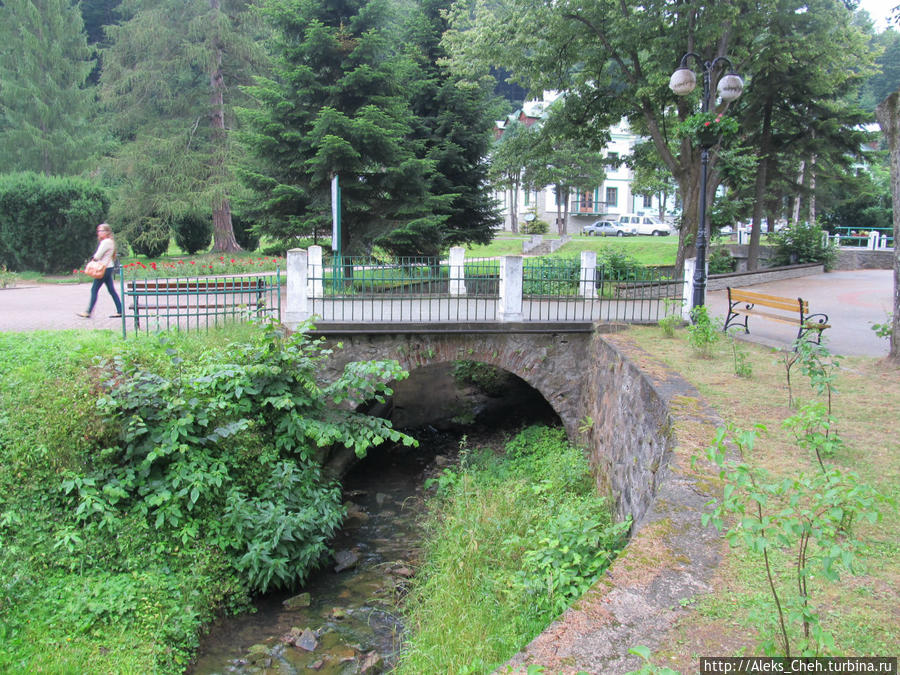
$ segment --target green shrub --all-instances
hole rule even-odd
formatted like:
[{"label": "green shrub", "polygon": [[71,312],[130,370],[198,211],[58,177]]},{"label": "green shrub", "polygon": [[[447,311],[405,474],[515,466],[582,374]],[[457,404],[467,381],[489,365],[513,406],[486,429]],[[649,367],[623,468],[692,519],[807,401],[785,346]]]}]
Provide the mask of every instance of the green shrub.
[{"label": "green shrub", "polygon": [[132,249],[136,255],[143,255],[149,258],[158,258],[167,252],[171,235],[171,227],[165,219],[155,216],[148,216],[140,218],[137,223],[126,229],[126,237]]},{"label": "green shrub", "polygon": [[[252,223],[238,214],[232,213],[232,225],[235,238],[239,246],[246,251],[255,251],[259,248],[260,238],[258,234],[253,230]],[[281,250],[277,255],[283,255],[285,250]]]},{"label": "green shrub", "polygon": [[721,332],[718,319],[714,321],[709,316],[706,305],[693,307],[690,314],[692,323],[688,328],[689,343],[702,358],[711,358],[714,347],[721,337]]},{"label": "green shrub", "polygon": [[183,216],[174,223],[173,228],[176,246],[189,255],[193,255],[199,251],[204,251],[209,248],[212,237],[212,220],[209,214],[202,215],[198,213],[191,213]]},{"label": "green shrub", "polygon": [[70,272],[80,267],[95,250],[97,244],[95,226],[105,220],[110,203],[109,196],[100,186],[88,180],[78,178],[45,176],[29,172],[0,175],[0,263],[13,271],[31,270],[46,273]]},{"label": "green shrub", "polygon": [[535,235],[540,235],[548,233],[550,227],[548,222],[539,219],[535,219],[530,221],[524,221],[520,226],[520,231],[522,234]]},{"label": "green shrub", "polygon": [[825,232],[819,225],[806,223],[795,223],[781,230],[768,235],[768,242],[775,248],[772,264],[776,266],[822,262],[826,270],[832,269],[837,256],[836,246],[830,240],[826,243],[824,236]]},{"label": "green shrub", "polygon": [[711,253],[708,260],[709,268],[709,274],[727,274],[735,271],[736,266],[736,262],[727,248],[714,248]]}]

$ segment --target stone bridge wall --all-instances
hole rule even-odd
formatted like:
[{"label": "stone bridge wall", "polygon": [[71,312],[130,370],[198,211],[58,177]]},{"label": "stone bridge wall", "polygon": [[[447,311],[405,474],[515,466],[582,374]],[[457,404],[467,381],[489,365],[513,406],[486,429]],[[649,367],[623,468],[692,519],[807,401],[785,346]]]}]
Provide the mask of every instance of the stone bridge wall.
[{"label": "stone bridge wall", "polygon": [[678,639],[676,624],[696,595],[710,591],[714,571],[721,557],[722,541],[713,528],[701,526],[701,513],[720,488],[713,468],[702,461],[692,468],[691,456],[701,454],[720,421],[689,384],[628,342],[627,335],[602,335],[596,332],[577,334],[499,334],[373,335],[343,337],[345,348],[336,353],[332,366],[336,368],[351,360],[395,358],[407,369],[458,359],[471,359],[498,366],[521,377],[542,393],[562,419],[570,439],[589,447],[599,490],[613,496],[619,516],[632,515],[634,521],[630,542],[601,580],[498,672],[525,675],[529,663],[543,666],[550,672],[624,673],[639,668],[638,658],[628,654],[628,648],[641,644],[656,652]]},{"label": "stone bridge wall", "polygon": [[637,523],[649,508],[665,466],[672,439],[666,401],[639,368],[625,358],[599,333],[417,333],[389,333],[352,334],[328,338],[330,343],[343,342],[330,361],[333,378],[349,361],[396,359],[407,372],[429,365],[464,359],[490,364],[515,374],[541,393],[559,416],[570,440],[590,449],[590,457],[599,490],[613,499],[619,519],[631,515]]}]

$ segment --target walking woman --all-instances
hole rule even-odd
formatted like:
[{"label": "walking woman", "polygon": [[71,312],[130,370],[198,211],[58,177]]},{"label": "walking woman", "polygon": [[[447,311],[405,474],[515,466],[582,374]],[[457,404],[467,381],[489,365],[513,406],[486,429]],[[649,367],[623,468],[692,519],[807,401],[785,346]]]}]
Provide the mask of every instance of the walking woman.
[{"label": "walking woman", "polygon": [[116,258],[116,248],[111,229],[107,223],[101,223],[97,228],[98,247],[91,259],[106,264],[105,275],[98,279],[94,279],[91,290],[90,302],[86,312],[81,312],[77,315],[84,318],[89,318],[97,301],[98,292],[101,286],[105,285],[116,306],[116,313],[110,316],[115,319],[122,316],[122,305],[113,283],[113,274]]}]

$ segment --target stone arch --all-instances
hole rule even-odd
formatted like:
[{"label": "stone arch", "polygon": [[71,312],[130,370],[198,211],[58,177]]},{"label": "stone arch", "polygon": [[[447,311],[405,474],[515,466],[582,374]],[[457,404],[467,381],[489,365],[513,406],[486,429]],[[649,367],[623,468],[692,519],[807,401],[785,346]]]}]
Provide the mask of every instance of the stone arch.
[{"label": "stone arch", "polygon": [[583,414],[582,389],[585,381],[591,333],[520,333],[502,332],[480,333],[401,333],[388,333],[349,334],[327,338],[330,347],[342,342],[343,347],[334,351],[329,363],[335,377],[347,363],[354,361],[396,359],[407,372],[429,365],[451,362],[462,359],[477,361],[501,368],[519,377],[540,393],[558,415],[570,439],[576,438],[579,417]]}]

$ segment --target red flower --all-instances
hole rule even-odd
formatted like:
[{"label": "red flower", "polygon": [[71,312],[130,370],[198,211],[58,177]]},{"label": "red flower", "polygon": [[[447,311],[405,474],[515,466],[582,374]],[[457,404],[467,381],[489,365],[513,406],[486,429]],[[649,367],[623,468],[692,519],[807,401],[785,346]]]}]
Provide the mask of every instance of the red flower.
[{"label": "red flower", "polygon": [[707,127],[710,125],[710,122],[708,121],[704,123],[704,126]]},{"label": "red flower", "polygon": [[232,264],[235,263],[235,259],[232,258],[230,261]]}]

